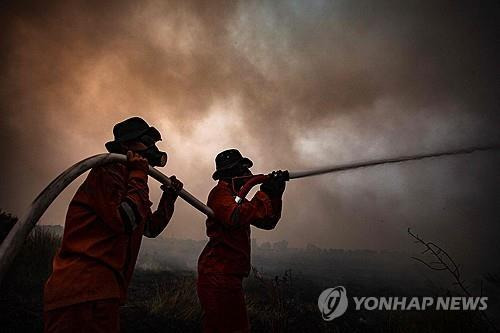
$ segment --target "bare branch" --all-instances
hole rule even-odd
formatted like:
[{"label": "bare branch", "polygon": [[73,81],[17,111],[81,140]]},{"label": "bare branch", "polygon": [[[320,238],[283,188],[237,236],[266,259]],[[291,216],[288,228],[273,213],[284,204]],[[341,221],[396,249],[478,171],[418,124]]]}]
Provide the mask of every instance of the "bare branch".
[{"label": "bare branch", "polygon": [[[465,295],[469,296],[473,295],[469,291],[469,286],[465,286],[465,281],[461,279],[460,267],[446,251],[435,243],[425,241],[416,234],[412,233],[410,228],[408,228],[408,234],[415,240],[414,242],[422,245],[425,249],[420,254],[427,254],[431,256],[430,260],[426,260],[415,257],[410,257],[413,259],[423,264],[431,270],[440,271],[448,271],[455,281],[451,284],[458,286]],[[482,317],[490,326],[495,332],[499,332],[499,331],[494,324],[488,317],[485,311],[480,311]],[[481,297],[482,295],[482,285],[481,287]]]}]

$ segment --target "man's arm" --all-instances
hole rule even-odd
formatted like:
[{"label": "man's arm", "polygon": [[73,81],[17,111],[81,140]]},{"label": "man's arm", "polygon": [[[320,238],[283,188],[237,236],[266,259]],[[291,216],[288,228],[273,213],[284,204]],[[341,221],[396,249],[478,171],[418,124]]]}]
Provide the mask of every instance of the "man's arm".
[{"label": "man's arm", "polygon": [[282,176],[282,171],[277,172],[273,173],[273,177],[268,180],[261,185],[260,190],[267,195],[271,202],[272,210],[272,214],[266,218],[262,219],[257,219],[252,221],[252,225],[258,228],[266,230],[270,230],[274,229],[278,222],[281,217],[282,207],[282,196],[284,192],[286,184]]},{"label": "man's arm", "polygon": [[152,203],[149,200],[149,192],[147,184],[147,171],[148,165],[146,160],[139,158],[137,154],[127,154],[128,160],[127,165],[128,173],[119,172],[116,168],[106,167],[95,171],[94,176],[95,191],[90,194],[92,205],[98,215],[103,221],[108,226],[118,233],[128,233],[132,231],[151,214],[150,208]]},{"label": "man's arm", "polygon": [[[271,201],[271,207],[272,213],[264,218],[253,220],[250,224],[260,229],[271,230],[275,228],[277,224],[281,217],[282,207],[282,202],[281,197],[277,197],[268,199]],[[260,192],[263,193],[265,192]]]},{"label": "man's arm", "polygon": [[250,224],[254,221],[273,219],[274,215],[271,199],[262,191],[258,191],[250,201],[245,201],[239,204],[236,203],[230,189],[221,187],[217,187],[209,194],[208,206],[212,208],[214,212],[216,220],[220,221],[224,226],[232,228]]},{"label": "man's arm", "polygon": [[174,204],[178,196],[179,191],[182,189],[183,185],[175,176],[169,177],[173,186],[167,187],[164,185],[161,186],[163,193],[160,200],[157,210],[151,215],[147,218],[144,231],[144,236],[151,238],[157,237],[165,228],[170,221],[174,211]]}]

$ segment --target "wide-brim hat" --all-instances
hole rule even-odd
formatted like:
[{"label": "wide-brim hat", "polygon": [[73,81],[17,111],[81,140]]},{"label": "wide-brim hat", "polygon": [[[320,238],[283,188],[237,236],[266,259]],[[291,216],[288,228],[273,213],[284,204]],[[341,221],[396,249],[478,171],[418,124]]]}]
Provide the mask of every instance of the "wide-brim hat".
[{"label": "wide-brim hat", "polygon": [[243,165],[248,168],[253,167],[253,162],[248,158],[242,156],[240,152],[236,149],[229,149],[222,152],[217,155],[215,160],[216,166],[216,171],[213,173],[212,178],[217,181],[220,177],[220,172],[226,170],[230,169],[238,165]]},{"label": "wide-brim hat", "polygon": [[145,135],[149,136],[152,139],[156,142],[161,140],[161,134],[155,127],[149,126],[147,122],[143,119],[139,117],[132,117],[121,122],[117,124],[113,127],[114,140],[110,141],[105,144],[106,149],[111,153],[117,153],[121,151],[121,143],[140,138]]}]

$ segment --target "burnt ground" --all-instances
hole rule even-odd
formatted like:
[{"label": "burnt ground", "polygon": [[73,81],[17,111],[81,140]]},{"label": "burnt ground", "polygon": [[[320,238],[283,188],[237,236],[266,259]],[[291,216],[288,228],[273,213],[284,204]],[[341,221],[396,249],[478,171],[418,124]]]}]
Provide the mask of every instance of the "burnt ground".
[{"label": "burnt ground", "polygon": [[[283,270],[279,273],[269,274],[254,271],[244,284],[249,316],[253,332],[487,332],[491,330],[477,312],[451,311],[356,311],[350,306],[345,314],[331,322],[323,321],[317,307],[317,298],[323,289],[333,286],[292,270]],[[201,328],[201,313],[196,294],[196,274],[188,270],[157,270],[137,269],[129,290],[129,300],[121,310],[121,324],[123,332],[199,332]],[[31,235],[0,287],[0,320],[2,332],[42,332],[42,298],[43,284],[50,273],[52,257],[60,241],[59,236],[37,228]],[[381,296],[386,295],[411,296],[455,295],[449,290],[431,283],[417,290],[410,284],[381,284],[379,280],[364,278],[360,280],[339,277],[336,282],[345,286],[351,295]],[[498,302],[498,296],[490,298],[490,302]]]}]

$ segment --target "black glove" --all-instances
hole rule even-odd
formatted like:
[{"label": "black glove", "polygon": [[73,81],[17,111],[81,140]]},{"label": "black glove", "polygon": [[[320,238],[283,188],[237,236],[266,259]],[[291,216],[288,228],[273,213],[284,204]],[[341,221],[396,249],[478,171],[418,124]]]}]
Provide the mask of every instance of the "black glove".
[{"label": "black glove", "polygon": [[282,195],[285,189],[286,184],[285,183],[287,176],[286,172],[280,171],[273,171],[270,176],[268,180],[261,184],[260,189],[262,191],[269,195],[274,197]]},{"label": "black glove", "polygon": [[183,183],[174,176],[168,177],[170,178],[171,184],[170,186],[165,185],[165,184],[160,186],[161,189],[166,192],[170,192],[176,195],[174,196],[177,196],[180,191],[181,191],[183,187]]},{"label": "black glove", "polygon": [[149,170],[149,165],[147,160],[136,152],[130,151],[131,150],[127,151],[127,164],[130,170],[141,170],[143,171],[147,174]]}]

